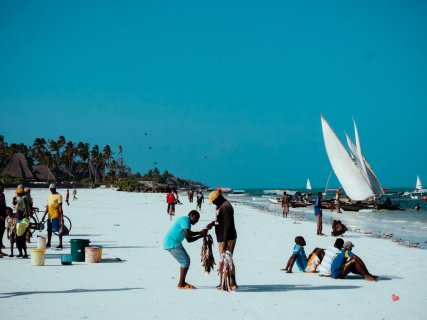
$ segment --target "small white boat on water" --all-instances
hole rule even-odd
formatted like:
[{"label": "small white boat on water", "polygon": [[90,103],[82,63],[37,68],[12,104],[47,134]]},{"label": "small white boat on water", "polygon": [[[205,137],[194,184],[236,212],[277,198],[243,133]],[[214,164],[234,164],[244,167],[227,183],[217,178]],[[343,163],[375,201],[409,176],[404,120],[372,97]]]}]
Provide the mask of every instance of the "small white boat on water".
[{"label": "small white boat on water", "polygon": [[416,200],[421,200],[423,196],[425,196],[427,193],[427,189],[424,189],[421,181],[419,176],[417,175],[416,185],[414,191],[410,192],[406,192],[402,195],[405,196],[409,196],[411,199]]},{"label": "small white boat on water", "polygon": [[310,179],[307,179],[306,185],[306,189],[311,191],[312,189],[312,188],[311,184]]}]

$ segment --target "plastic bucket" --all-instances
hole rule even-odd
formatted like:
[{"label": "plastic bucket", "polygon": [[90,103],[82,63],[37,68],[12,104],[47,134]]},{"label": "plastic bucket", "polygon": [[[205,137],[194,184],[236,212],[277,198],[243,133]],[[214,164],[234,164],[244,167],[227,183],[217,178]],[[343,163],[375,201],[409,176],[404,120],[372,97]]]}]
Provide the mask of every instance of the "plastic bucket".
[{"label": "plastic bucket", "polygon": [[46,249],[46,237],[40,236],[38,236],[38,240],[37,249]]},{"label": "plastic bucket", "polygon": [[72,239],[70,240],[71,248],[72,261],[79,262],[84,262],[85,260],[85,247],[89,247],[90,240],[88,239]]},{"label": "plastic bucket", "polygon": [[72,255],[70,254],[65,254],[61,256],[61,264],[64,265],[71,265],[72,263]]},{"label": "plastic bucket", "polygon": [[31,252],[31,265],[36,266],[44,266],[45,260],[45,250],[43,249],[32,249]]},{"label": "plastic bucket", "polygon": [[97,247],[86,247],[85,250],[85,262],[88,263],[98,263],[99,261],[99,248]]},{"label": "plastic bucket", "polygon": [[102,253],[103,247],[101,246],[92,246],[92,248],[97,248],[98,250],[98,258],[97,262],[101,262],[102,260]]}]

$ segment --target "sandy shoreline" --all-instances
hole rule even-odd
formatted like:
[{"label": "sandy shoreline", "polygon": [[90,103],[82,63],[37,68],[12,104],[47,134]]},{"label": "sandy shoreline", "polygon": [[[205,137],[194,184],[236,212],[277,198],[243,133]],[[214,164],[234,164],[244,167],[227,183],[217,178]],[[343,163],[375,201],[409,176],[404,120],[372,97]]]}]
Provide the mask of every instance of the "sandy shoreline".
[{"label": "sandy shoreline", "polygon": [[[427,299],[426,281],[423,270],[427,257],[424,250],[401,246],[393,242],[350,231],[344,238],[355,243],[354,252],[363,258],[370,272],[381,277],[378,283],[367,282],[354,275],[344,280],[336,280],[298,272],[295,265],[293,275],[279,271],[290,256],[295,236],[300,235],[307,239],[306,254],[316,247],[327,247],[333,244],[334,237],[319,237],[315,235],[315,226],[312,221],[285,219],[239,203],[234,204],[238,237],[235,255],[237,278],[240,288],[236,293],[218,292],[215,287],[219,280],[215,271],[206,276],[200,264],[201,241],[184,244],[192,260],[187,280],[199,288],[193,291],[176,289],[179,267],[170,255],[162,249],[162,240],[171,223],[166,213],[165,194],[122,193],[111,190],[82,190],[77,193],[79,200],[64,208],[66,213],[73,221],[72,235],[63,241],[66,247],[63,251],[47,250],[46,267],[32,267],[28,260],[4,258],[0,260],[2,271],[2,284],[0,304],[5,318],[12,317],[19,319],[52,319],[59,316],[66,319],[111,319],[115,318],[144,319],[182,319],[190,317],[200,319],[234,318],[253,319],[293,319],[307,316],[334,319],[402,319],[409,316],[413,319],[424,319],[423,305]],[[62,253],[69,253],[69,241],[73,238],[90,239],[92,244],[104,246],[104,262],[99,264],[74,263],[70,266],[61,266],[59,258]],[[194,230],[202,228],[214,218],[214,207],[204,202],[199,223],[193,226]],[[177,205],[177,216],[186,214],[196,207],[181,196],[182,205]],[[47,196],[47,190],[33,190],[35,206],[42,207]],[[6,199],[10,203],[12,191],[6,190]],[[393,303],[392,294],[398,295],[401,299]],[[115,258],[121,258],[125,262],[113,262]],[[218,260],[216,245],[214,257]]]}]

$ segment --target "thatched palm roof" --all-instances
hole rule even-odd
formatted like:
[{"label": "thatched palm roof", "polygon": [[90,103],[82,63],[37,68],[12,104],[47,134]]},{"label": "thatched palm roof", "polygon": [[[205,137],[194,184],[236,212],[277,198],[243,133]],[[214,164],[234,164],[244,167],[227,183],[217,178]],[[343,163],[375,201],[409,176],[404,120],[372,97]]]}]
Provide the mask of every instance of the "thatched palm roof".
[{"label": "thatched palm roof", "polygon": [[32,168],[35,178],[40,181],[55,181],[56,179],[55,175],[52,172],[46,165],[36,165],[38,166],[33,166]]},{"label": "thatched palm roof", "polygon": [[34,178],[32,173],[28,165],[28,162],[24,154],[20,153],[17,153],[12,156],[12,158],[9,162],[5,167],[2,172],[3,175],[12,177],[13,178],[17,178],[32,179]]}]

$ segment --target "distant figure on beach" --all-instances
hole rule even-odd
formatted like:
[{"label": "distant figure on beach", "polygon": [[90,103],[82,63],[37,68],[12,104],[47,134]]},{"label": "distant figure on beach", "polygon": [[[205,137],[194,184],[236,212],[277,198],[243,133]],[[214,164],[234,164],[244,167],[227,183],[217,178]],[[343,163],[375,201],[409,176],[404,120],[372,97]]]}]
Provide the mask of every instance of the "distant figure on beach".
[{"label": "distant figure on beach", "polygon": [[70,196],[69,189],[67,189],[66,194],[66,201],[68,207],[69,205],[69,198]]},{"label": "distant figure on beach", "polygon": [[368,281],[377,281],[379,277],[370,274],[367,268],[362,260],[352,252],[352,248],[354,247],[353,242],[347,241],[344,245],[344,247],[335,257],[332,262],[331,267],[331,274],[334,279],[345,279],[350,272],[361,275]]},{"label": "distant figure on beach", "polygon": [[415,210],[418,211],[420,210],[420,206],[418,202],[415,207]]},{"label": "distant figure on beach", "polygon": [[392,202],[390,198],[388,196],[385,201],[385,205],[390,206],[392,205]]},{"label": "distant figure on beach", "polygon": [[[16,233],[16,219],[14,216],[12,208],[6,207],[7,217],[5,223],[7,238],[9,239],[10,245],[10,252],[9,257],[14,257],[13,250],[15,241]],[[6,254],[1,254],[4,255]]]},{"label": "distant figure on beach", "polygon": [[332,230],[331,235],[334,236],[339,236],[343,235],[346,231],[348,231],[347,227],[339,220],[333,220],[332,226]]},{"label": "distant figure on beach", "polygon": [[[51,183],[49,187],[50,193],[47,199],[47,204],[45,212],[42,218],[42,223],[48,213],[47,227],[48,237],[46,246],[47,248],[51,247],[52,232],[59,232],[60,227],[63,223],[62,197],[56,190],[56,183]],[[59,240],[59,245],[55,248],[60,249],[63,249],[62,242],[62,236],[58,234]]]},{"label": "distant figure on beach", "polygon": [[[233,207],[229,201],[225,199],[220,191],[214,190],[209,195],[209,201],[216,206],[216,221],[211,222],[207,227],[209,229],[213,226],[215,226],[215,232],[220,256],[228,251],[234,256],[234,249],[236,244],[237,236],[234,220],[234,211]],[[238,287],[236,279],[235,266],[230,273],[230,284],[229,291],[236,291]],[[218,288],[221,288],[223,281],[221,277]]]},{"label": "distant figure on beach", "polygon": [[295,239],[295,243],[291,257],[289,259],[285,268],[280,270],[286,271],[288,273],[292,273],[292,269],[295,262],[296,262],[298,269],[302,272],[307,268],[308,260],[304,250],[304,246],[306,245],[305,239],[301,236],[297,236]]},{"label": "distant figure on beach", "polygon": [[331,275],[331,265],[333,260],[338,253],[340,253],[341,249],[342,249],[344,244],[344,240],[342,238],[338,238],[335,242],[333,247],[329,247],[326,251],[325,249],[325,254],[323,258],[319,267],[318,266],[319,275],[322,276],[330,277]]},{"label": "distant figure on beach", "polygon": [[281,201],[282,211],[283,217],[287,218],[287,217],[289,210],[290,199],[289,198],[286,191],[282,193],[284,194],[283,195]]},{"label": "distant figure on beach", "polygon": [[170,220],[172,220],[173,215],[175,215],[175,204],[176,202],[175,197],[171,190],[170,189],[166,197],[167,203],[167,212],[170,216]]},{"label": "distant figure on beach", "polygon": [[317,235],[324,235],[322,232],[322,200],[323,196],[321,192],[318,192],[318,195],[315,202],[314,207],[314,213],[316,217],[317,221]]},{"label": "distant figure on beach", "polygon": [[180,265],[180,276],[178,286],[179,289],[196,289],[196,287],[186,282],[186,277],[190,264],[190,258],[182,244],[183,240],[186,239],[189,243],[197,240],[205,236],[207,233],[206,229],[196,232],[191,231],[191,225],[195,225],[199,221],[200,215],[196,210],[193,210],[186,216],[179,217],[171,227],[164,238],[163,248],[169,252],[178,262]]},{"label": "distant figure on beach", "polygon": [[193,203],[193,200],[194,194],[192,189],[189,189],[187,192],[189,203]]},{"label": "distant figure on beach", "polygon": [[201,190],[199,190],[197,191],[196,200],[197,201],[196,208],[197,210],[201,211],[202,204],[204,201],[204,196]]},{"label": "distant figure on beach", "polygon": [[3,237],[5,230],[5,221],[7,217],[6,207],[7,209],[6,201],[4,193],[4,186],[2,182],[0,180],[0,257],[2,252],[1,249],[6,247],[3,244]]},{"label": "distant figure on beach", "polygon": [[178,189],[174,189],[173,192],[175,195],[175,204],[182,204],[179,199],[178,193]]},{"label": "distant figure on beach", "polygon": [[22,211],[17,211],[16,226],[15,225],[16,231],[16,244],[19,254],[17,257],[21,257],[25,259],[28,258],[26,240],[26,236],[30,222],[27,217],[24,216],[24,212]]},{"label": "distant figure on beach", "polygon": [[335,199],[335,208],[337,209],[337,213],[341,213],[340,204],[340,198],[341,192],[341,188],[338,188],[336,192]]},{"label": "distant figure on beach", "polygon": [[73,201],[76,200],[78,200],[77,196],[76,198],[77,191],[76,187],[74,187],[72,192],[73,196]]},{"label": "distant figure on beach", "polygon": [[30,216],[31,215],[33,207],[33,200],[31,194],[31,189],[28,187],[27,186],[24,190],[25,195],[27,198],[29,208],[30,212]]}]

